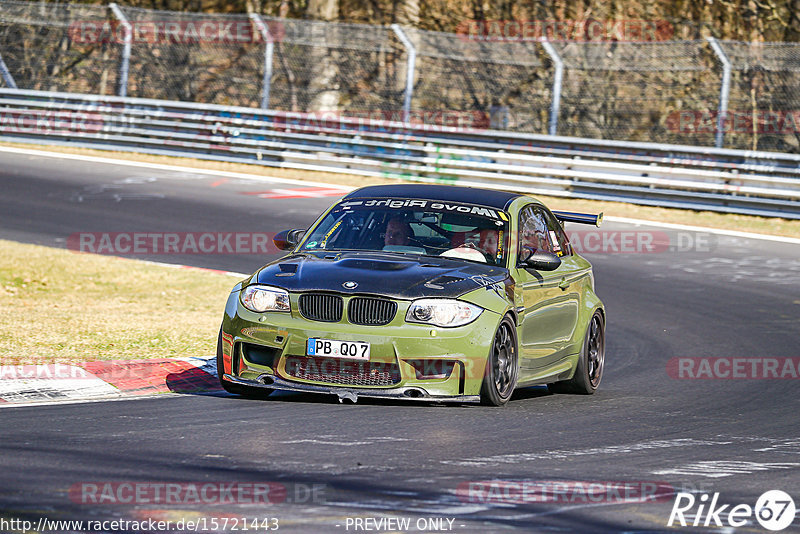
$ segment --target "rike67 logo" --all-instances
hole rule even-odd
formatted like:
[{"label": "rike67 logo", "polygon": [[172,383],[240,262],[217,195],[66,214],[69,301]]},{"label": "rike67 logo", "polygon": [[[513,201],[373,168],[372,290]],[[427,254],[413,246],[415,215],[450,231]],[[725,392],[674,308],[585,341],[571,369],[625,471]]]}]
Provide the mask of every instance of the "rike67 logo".
[{"label": "rike67 logo", "polygon": [[683,527],[691,526],[742,527],[752,522],[754,516],[760,526],[770,531],[782,531],[791,525],[795,518],[796,510],[794,501],[787,493],[780,490],[771,490],[762,494],[756,501],[755,506],[747,504],[740,504],[733,506],[729,504],[719,504],[719,493],[715,492],[711,497],[705,492],[698,497],[691,493],[680,492],[676,496],[667,526],[679,525]]}]

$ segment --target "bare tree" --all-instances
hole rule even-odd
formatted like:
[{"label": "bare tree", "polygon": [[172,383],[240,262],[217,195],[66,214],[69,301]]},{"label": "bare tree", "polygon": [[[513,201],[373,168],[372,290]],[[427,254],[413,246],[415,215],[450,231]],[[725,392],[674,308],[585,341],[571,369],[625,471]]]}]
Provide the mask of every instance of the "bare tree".
[{"label": "bare tree", "polygon": [[[311,64],[309,69],[310,75],[308,86],[309,101],[308,106],[308,111],[324,111],[337,110],[339,106],[339,97],[337,60],[338,50],[324,46],[312,46],[308,59]],[[326,21],[336,21],[339,15],[339,0],[308,0],[307,16],[315,20]]]},{"label": "bare tree", "polygon": [[397,24],[409,26],[418,27],[420,23],[420,4],[419,0],[395,0],[394,7],[394,20]]}]

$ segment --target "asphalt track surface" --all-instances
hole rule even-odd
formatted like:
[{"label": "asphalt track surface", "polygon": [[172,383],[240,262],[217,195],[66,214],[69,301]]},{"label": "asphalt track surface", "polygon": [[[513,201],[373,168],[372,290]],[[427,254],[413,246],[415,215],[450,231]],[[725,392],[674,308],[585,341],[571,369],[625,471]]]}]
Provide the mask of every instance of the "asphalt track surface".
[{"label": "asphalt track surface", "polygon": [[[608,231],[649,231],[677,246],[654,253],[587,253],[595,268],[597,292],[606,304],[608,319],[605,376],[595,396],[552,395],[540,387],[519,391],[506,407],[440,406],[374,401],[340,405],[335,398],[285,393],[258,401],[225,395],[171,395],[135,400],[0,409],[0,518],[121,519],[240,516],[250,518],[278,517],[282,532],[359,532],[348,519],[392,517],[453,519],[449,532],[664,532],[675,497],[624,503],[611,492],[597,501],[563,493],[544,503],[531,498],[459,496],[457,488],[474,481],[626,483],[657,482],[678,490],[719,495],[719,503],[753,504],[765,490],[784,489],[800,504],[800,379],[674,379],[667,372],[669,359],[683,357],[800,357],[800,245],[607,223]],[[0,162],[0,238],[64,248],[68,235],[80,232],[165,232],[216,231],[270,232],[307,225],[336,197],[271,199],[245,193],[298,186],[216,178],[206,175],[1,153]],[[68,495],[75,483],[90,482],[278,482],[288,488],[286,501],[274,504],[92,504]],[[136,257],[241,272],[254,271],[271,256],[226,254]],[[766,532],[753,518],[740,532]],[[722,531],[700,526],[684,529],[691,532]],[[799,518],[786,532],[798,530]],[[316,484],[316,498],[306,494]]]}]

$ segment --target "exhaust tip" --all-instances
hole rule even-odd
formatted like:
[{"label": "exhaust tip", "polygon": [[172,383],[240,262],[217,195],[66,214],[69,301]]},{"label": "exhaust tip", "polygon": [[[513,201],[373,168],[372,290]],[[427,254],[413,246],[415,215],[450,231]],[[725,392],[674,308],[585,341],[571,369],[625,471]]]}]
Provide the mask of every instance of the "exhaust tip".
[{"label": "exhaust tip", "polygon": [[424,396],[424,394],[421,390],[415,389],[409,389],[404,392],[404,395],[411,398],[419,398]]},{"label": "exhaust tip", "polygon": [[271,377],[262,377],[260,380],[262,384],[267,385],[271,385],[274,383],[274,379]]}]

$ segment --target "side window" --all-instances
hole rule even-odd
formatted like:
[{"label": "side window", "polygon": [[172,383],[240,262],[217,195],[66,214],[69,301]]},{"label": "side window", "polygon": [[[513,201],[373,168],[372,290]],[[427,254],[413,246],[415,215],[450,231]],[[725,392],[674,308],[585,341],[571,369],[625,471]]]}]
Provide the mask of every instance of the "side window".
[{"label": "side window", "polygon": [[551,212],[545,210],[545,217],[547,222],[548,232],[554,253],[560,256],[572,255],[571,245],[568,238],[561,224]]},{"label": "side window", "polygon": [[544,211],[540,207],[533,205],[525,207],[520,213],[519,228],[519,251],[527,248],[555,253],[554,248],[551,243],[548,228],[546,223]]}]

